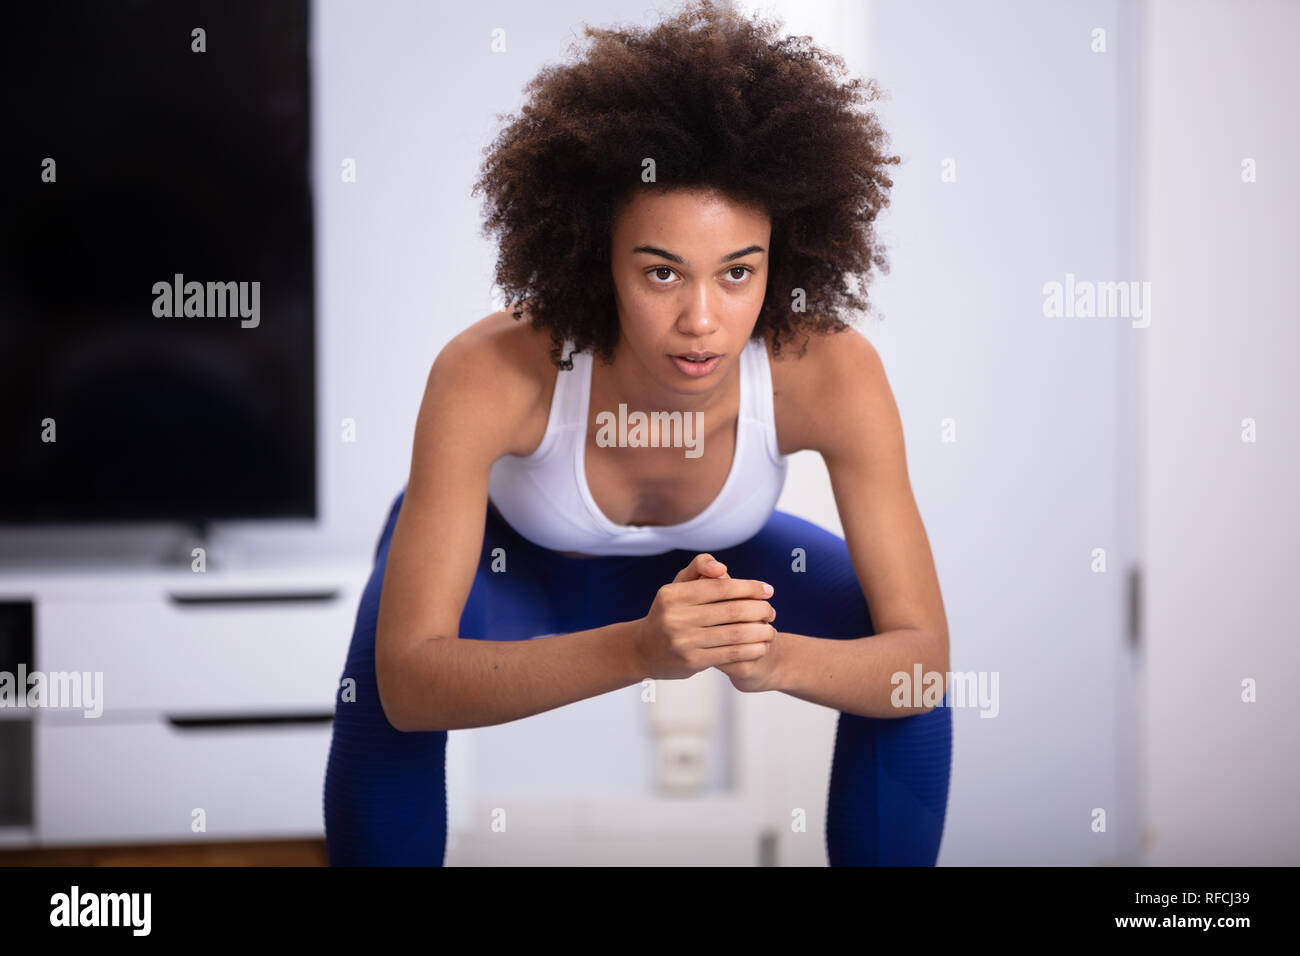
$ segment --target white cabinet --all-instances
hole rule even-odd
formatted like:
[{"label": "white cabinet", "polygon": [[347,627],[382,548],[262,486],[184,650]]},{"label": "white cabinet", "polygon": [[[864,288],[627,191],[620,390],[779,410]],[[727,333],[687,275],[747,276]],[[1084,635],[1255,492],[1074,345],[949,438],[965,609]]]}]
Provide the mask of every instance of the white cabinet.
[{"label": "white cabinet", "polygon": [[74,718],[39,722],[36,748],[37,840],[43,845],[113,842],[183,842],[193,839],[249,839],[323,835],[322,786],[330,739],[330,723],[178,728],[162,719],[118,723]]},{"label": "white cabinet", "polygon": [[345,628],[349,635],[355,606],[345,612],[340,591],[324,590],[319,598],[304,601],[176,603],[171,592],[112,600],[48,602],[38,609],[38,664],[42,671],[103,673],[104,714],[115,715],[137,710],[177,713],[216,714],[254,710],[318,710],[331,704],[330,683],[339,677],[347,647],[336,639]]},{"label": "white cabinet", "polygon": [[[89,675],[102,692],[102,713],[87,717],[85,707],[0,708],[0,719],[9,723],[6,786],[20,794],[30,787],[30,818],[0,825],[0,846],[49,845],[323,836],[322,796],[334,701],[369,566],[358,563],[287,568],[254,568],[198,574],[187,571],[68,569],[0,573],[0,604],[31,604],[32,636],[28,673]],[[0,670],[16,671],[13,662],[0,662]],[[31,734],[15,732],[25,721]]]}]

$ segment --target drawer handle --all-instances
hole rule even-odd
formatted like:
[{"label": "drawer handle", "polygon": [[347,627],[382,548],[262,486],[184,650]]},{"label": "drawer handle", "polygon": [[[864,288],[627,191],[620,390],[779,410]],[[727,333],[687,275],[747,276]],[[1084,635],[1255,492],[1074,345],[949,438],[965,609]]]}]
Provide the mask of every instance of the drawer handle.
[{"label": "drawer handle", "polygon": [[269,726],[289,724],[312,724],[330,722],[333,718],[333,712],[311,712],[309,713],[259,715],[219,716],[196,717],[192,716],[182,717],[169,715],[165,718],[171,726],[181,730],[196,730],[213,729],[243,726]]},{"label": "drawer handle", "polygon": [[172,592],[167,595],[172,604],[184,607],[191,606],[229,604],[302,603],[327,603],[337,600],[341,594],[338,589],[312,591],[225,593],[184,593]]}]

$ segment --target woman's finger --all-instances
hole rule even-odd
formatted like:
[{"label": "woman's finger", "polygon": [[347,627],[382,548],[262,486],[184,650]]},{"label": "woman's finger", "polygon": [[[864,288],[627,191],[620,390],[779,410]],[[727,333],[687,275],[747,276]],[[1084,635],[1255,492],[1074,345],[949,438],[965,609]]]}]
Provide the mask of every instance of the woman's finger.
[{"label": "woman's finger", "polygon": [[714,559],[710,554],[704,553],[696,556],[674,579],[674,583],[696,580],[702,578],[724,578],[728,576],[724,565]]}]

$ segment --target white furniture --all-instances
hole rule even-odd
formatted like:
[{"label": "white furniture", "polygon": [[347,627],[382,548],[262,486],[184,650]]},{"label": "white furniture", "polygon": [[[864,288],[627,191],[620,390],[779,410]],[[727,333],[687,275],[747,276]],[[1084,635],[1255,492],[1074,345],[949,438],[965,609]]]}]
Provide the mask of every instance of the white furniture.
[{"label": "white furniture", "polygon": [[[102,674],[102,716],[86,717],[81,709],[0,708],[0,848],[323,836],[323,783],[334,702],[369,565],[360,563],[212,571],[102,568],[0,569],[0,671],[15,671],[19,653],[28,671]],[[835,712],[778,694],[739,694],[716,672],[697,675],[691,683],[714,682],[703,707],[681,686],[661,686],[657,704],[643,704],[639,685],[505,725],[454,731],[448,742],[449,865],[587,862],[607,864],[824,865],[824,807]],[[722,725],[708,724],[710,766],[725,753],[727,786],[694,796],[655,793],[653,729],[660,723],[672,728],[717,706]],[[614,790],[625,773],[644,774],[644,785],[625,785],[625,793],[586,793],[578,772],[595,773]],[[537,779],[521,761],[543,743],[557,749]],[[510,807],[510,836],[492,832],[492,812],[501,805]],[[614,739],[584,737],[584,727],[599,727],[621,714]],[[807,832],[790,833],[791,809],[807,810]],[[30,650],[22,652],[22,633],[30,608]]]},{"label": "white furniture", "polygon": [[[291,568],[253,568],[195,573],[188,570],[75,568],[0,570],[0,604],[9,608],[8,654],[23,642],[12,634],[15,608],[30,602],[32,629],[28,672],[102,674],[102,715],[92,718],[79,709],[0,707],[0,812],[0,847],[323,836],[322,794],[334,702],[368,565],[298,564]],[[0,661],[0,671],[15,672],[15,661]]]}]

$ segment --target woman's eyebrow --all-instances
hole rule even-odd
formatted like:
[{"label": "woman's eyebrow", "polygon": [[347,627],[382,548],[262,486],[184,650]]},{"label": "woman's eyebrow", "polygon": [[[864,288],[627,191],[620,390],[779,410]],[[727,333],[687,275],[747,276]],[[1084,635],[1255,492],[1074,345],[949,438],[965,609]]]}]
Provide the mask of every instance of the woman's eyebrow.
[{"label": "woman's eyebrow", "polygon": [[[632,253],[647,253],[665,258],[680,264],[686,261],[680,256],[659,248],[647,245],[641,245],[633,248]],[[733,260],[754,252],[764,252],[763,246],[751,245],[745,248],[723,256],[719,261],[721,263]]]}]

